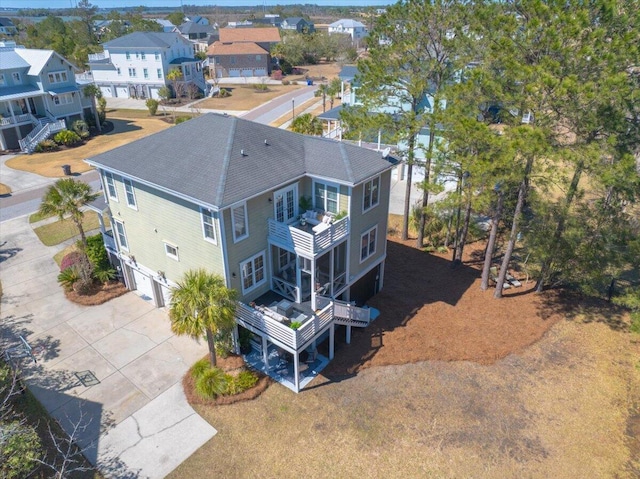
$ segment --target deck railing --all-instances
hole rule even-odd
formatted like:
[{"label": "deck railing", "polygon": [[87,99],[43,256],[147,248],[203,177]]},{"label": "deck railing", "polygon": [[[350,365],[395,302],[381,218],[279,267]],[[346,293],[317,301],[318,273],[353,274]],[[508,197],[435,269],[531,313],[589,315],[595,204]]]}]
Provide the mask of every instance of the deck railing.
[{"label": "deck railing", "polygon": [[114,237],[112,231],[105,231],[102,236],[103,236],[103,240],[105,247],[112,250],[113,251],[117,251],[117,250]]},{"label": "deck railing", "polygon": [[345,217],[337,221],[318,233],[309,233],[293,225],[278,222],[270,218],[268,222],[269,235],[272,240],[287,247],[292,247],[298,252],[313,256],[321,253],[335,244],[348,236],[350,227],[349,217]]},{"label": "deck railing", "polygon": [[284,297],[290,300],[295,301],[297,300],[297,288],[295,283],[291,283],[286,281],[279,277],[273,276],[272,279],[272,289]]},{"label": "deck railing", "polygon": [[331,303],[310,318],[304,321],[302,325],[296,330],[292,329],[278,320],[268,316],[261,312],[243,303],[238,303],[236,311],[236,320],[240,325],[248,328],[268,337],[269,340],[274,340],[296,351],[297,351],[309,341],[318,336],[330,324],[333,319],[333,306]]},{"label": "deck railing", "polygon": [[21,123],[28,122],[32,122],[32,123],[37,121],[33,115],[28,113],[26,114],[15,115],[12,119],[12,117],[0,118],[0,126],[6,126]]}]

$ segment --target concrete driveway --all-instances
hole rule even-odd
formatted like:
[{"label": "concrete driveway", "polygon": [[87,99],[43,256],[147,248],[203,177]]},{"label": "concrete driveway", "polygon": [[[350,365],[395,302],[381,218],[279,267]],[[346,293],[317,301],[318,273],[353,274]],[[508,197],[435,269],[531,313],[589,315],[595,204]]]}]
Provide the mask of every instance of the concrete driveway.
[{"label": "concrete driveway", "polygon": [[206,353],[206,345],[171,333],[167,315],[132,293],[95,307],[83,307],[68,301],[56,281],[58,269],[52,258],[59,248],[42,246],[25,217],[0,223],[0,277],[4,291],[0,307],[0,348],[18,345],[18,336],[23,336],[35,350],[37,365],[22,358],[23,375],[30,390],[70,435],[78,424],[77,441],[90,461],[100,467],[108,477],[127,478],[160,478],[165,476],[216,433],[215,429],[196,414],[185,399],[180,382],[182,377],[192,363]]}]

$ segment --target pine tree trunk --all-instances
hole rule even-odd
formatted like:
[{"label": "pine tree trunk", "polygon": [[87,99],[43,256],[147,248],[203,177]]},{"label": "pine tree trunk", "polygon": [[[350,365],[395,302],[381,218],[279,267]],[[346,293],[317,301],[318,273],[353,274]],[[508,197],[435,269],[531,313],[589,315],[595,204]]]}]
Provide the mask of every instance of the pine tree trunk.
[{"label": "pine tree trunk", "polygon": [[424,245],[424,233],[427,215],[427,211],[429,196],[430,173],[433,151],[433,145],[435,137],[433,121],[430,127],[429,140],[429,144],[425,161],[425,177],[423,187],[422,206],[420,210],[420,215],[417,236],[416,246],[421,249]]},{"label": "pine tree trunk", "polygon": [[206,335],[207,343],[209,351],[210,363],[212,367],[217,367],[217,360],[213,335],[211,329],[207,328],[206,331]]},{"label": "pine tree trunk", "polygon": [[536,292],[539,293],[543,291],[545,282],[548,278],[551,267],[558,251],[558,245],[565,229],[567,215],[576,193],[582,172],[584,168],[583,162],[579,162],[576,166],[572,180],[565,199],[565,203],[562,208],[554,234],[552,239],[549,253],[543,262],[541,268],[540,276],[536,285]]},{"label": "pine tree trunk", "polygon": [[412,174],[414,153],[413,149],[415,145],[415,135],[412,135],[409,139],[408,150],[407,173],[403,221],[402,240],[408,240],[408,235],[410,212],[410,207],[411,203],[410,199],[412,182]]},{"label": "pine tree trunk", "polygon": [[469,192],[469,197],[467,200],[465,211],[465,216],[463,226],[456,246],[454,262],[453,267],[458,266],[462,261],[464,247],[466,243],[466,238],[468,233],[472,208],[471,197],[471,192]]},{"label": "pine tree trunk", "polygon": [[509,239],[501,265],[494,294],[494,298],[502,298],[503,287],[511,257],[514,249],[517,236],[521,213],[528,190],[529,176],[535,159],[532,157],[527,160],[525,168],[524,175],[518,191],[518,197],[514,213],[512,226]]},{"label": "pine tree trunk", "polygon": [[492,221],[491,229],[486,249],[481,279],[481,290],[485,292],[488,288],[490,270],[493,257],[499,224],[502,215],[503,203],[503,194],[500,190],[498,193],[498,199],[496,209]]}]

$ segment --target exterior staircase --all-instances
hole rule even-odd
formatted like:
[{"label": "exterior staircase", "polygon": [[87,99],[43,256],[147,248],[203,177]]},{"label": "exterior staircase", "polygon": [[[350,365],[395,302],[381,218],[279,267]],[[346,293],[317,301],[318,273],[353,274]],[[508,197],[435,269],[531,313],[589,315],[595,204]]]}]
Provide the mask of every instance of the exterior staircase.
[{"label": "exterior staircase", "polygon": [[333,300],[334,306],[334,320],[335,324],[348,326],[361,327],[366,327],[370,324],[371,318],[371,310],[368,308],[360,308],[348,302],[336,300]]},{"label": "exterior staircase", "polygon": [[19,141],[20,147],[23,152],[30,154],[34,151],[37,145],[42,141],[48,138],[52,135],[62,130],[66,129],[66,124],[64,119],[57,120],[51,117],[38,118],[33,130],[24,138]]}]

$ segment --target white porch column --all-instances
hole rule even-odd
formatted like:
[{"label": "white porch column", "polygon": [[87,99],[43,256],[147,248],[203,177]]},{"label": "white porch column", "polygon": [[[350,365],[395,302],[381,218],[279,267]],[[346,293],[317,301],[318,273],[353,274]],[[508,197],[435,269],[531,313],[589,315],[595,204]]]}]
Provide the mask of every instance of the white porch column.
[{"label": "white porch column", "polygon": [[4,136],[5,135],[0,133],[0,149],[2,150],[6,150],[8,149],[7,146]]},{"label": "white porch column", "polygon": [[13,125],[16,132],[17,137],[20,141],[22,138],[22,136],[20,132],[20,128],[18,127],[17,122],[13,108],[12,100],[8,102],[9,107]]},{"label": "white porch column", "polygon": [[380,151],[381,145],[381,130],[379,130],[378,133],[377,150],[378,151]]},{"label": "white porch column", "polygon": [[330,267],[329,271],[330,285],[330,297],[334,299],[334,279],[335,281],[334,274],[334,259],[335,247],[330,250]]},{"label": "white porch column", "polygon": [[299,353],[296,351],[294,354],[294,381],[296,393],[300,391],[300,387],[299,366]]},{"label": "white porch column", "polygon": [[350,344],[351,338],[351,330],[352,326],[351,325],[347,325],[346,328],[346,343],[349,344]]},{"label": "white porch column", "polygon": [[302,273],[299,267],[296,267],[296,302],[301,304],[302,300]]},{"label": "white porch column", "polygon": [[317,308],[316,307],[316,262],[315,258],[314,258],[311,263],[311,308],[314,312]]},{"label": "white porch column", "polygon": [[334,353],[335,325],[332,323],[330,327],[329,342],[329,358],[331,361],[334,357]]},{"label": "white porch column", "polygon": [[268,343],[267,339],[264,335],[262,338],[262,344],[263,360],[265,367],[265,371],[266,373],[269,369],[268,352]]}]

